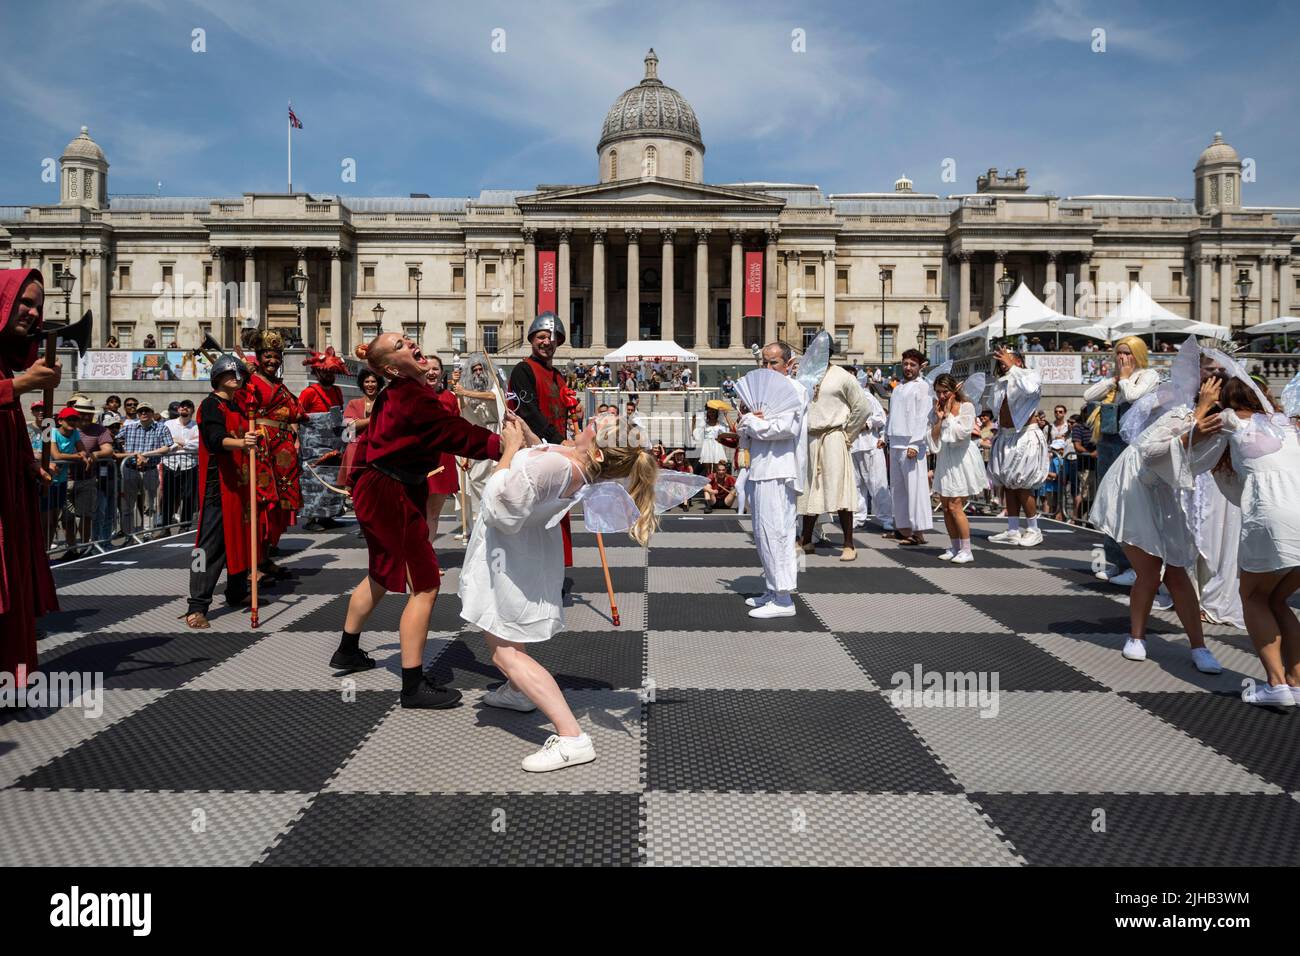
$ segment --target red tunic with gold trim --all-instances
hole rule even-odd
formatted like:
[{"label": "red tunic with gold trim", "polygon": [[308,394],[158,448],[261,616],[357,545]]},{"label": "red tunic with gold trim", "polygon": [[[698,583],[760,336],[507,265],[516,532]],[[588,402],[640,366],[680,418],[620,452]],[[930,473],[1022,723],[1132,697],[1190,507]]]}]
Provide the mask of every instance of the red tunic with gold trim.
[{"label": "red tunic with gold trim", "polygon": [[275,545],[285,530],[294,523],[296,512],[301,508],[300,465],[296,436],[291,426],[301,420],[301,410],[298,401],[283,383],[269,381],[260,372],[252,374],[238,394],[237,400],[262,436],[257,465],[259,538],[266,546]]},{"label": "red tunic with gold trim", "polygon": [[[249,499],[248,455],[242,451],[225,451],[215,456],[216,466],[220,482],[222,517],[225,544],[226,570],[228,577],[248,570],[250,566]],[[248,417],[237,403],[226,401],[216,396],[225,429],[232,438],[243,438],[248,426]],[[199,441],[198,474],[200,478],[200,502],[199,515],[196,525],[196,546],[203,527],[202,506],[211,456],[206,442]],[[205,407],[212,408],[206,400],[199,406],[195,422],[201,426]]]},{"label": "red tunic with gold trim", "polygon": [[[510,375],[509,387],[516,397],[517,413],[529,426],[537,436],[552,444],[559,444],[566,440],[571,410],[565,395],[568,390],[560,373],[530,357],[515,366]],[[573,563],[570,519],[567,513],[561,523],[565,567],[572,567]]]},{"label": "red tunic with gold trim", "polygon": [[427,475],[446,454],[478,459],[500,459],[501,437],[448,411],[431,387],[411,379],[398,379],[380,393],[371,411],[370,422],[359,444],[354,460],[353,507],[369,548],[368,575],[387,590],[421,592],[438,587],[441,572],[429,539],[425,510],[428,496]]}]

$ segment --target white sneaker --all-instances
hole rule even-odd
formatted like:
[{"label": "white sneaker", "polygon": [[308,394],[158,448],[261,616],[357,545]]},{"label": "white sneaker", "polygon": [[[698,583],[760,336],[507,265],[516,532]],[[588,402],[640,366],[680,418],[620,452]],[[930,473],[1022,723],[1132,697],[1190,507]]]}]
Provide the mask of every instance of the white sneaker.
[{"label": "white sneaker", "polygon": [[1191,650],[1192,661],[1198,671],[1208,674],[1222,674],[1223,668],[1208,648],[1200,647]]},{"label": "white sneaker", "polygon": [[748,607],[753,608],[761,607],[772,601],[772,595],[770,592],[766,592],[759,596],[746,598],[745,603]]},{"label": "white sneaker", "polygon": [[1122,652],[1122,656],[1127,659],[1134,661],[1145,661],[1147,657],[1145,641],[1132,638],[1128,638]]},{"label": "white sneaker", "polygon": [[1297,700],[1292,688],[1285,684],[1276,686],[1260,683],[1252,688],[1244,691],[1242,697],[1244,701],[1250,704],[1265,706],[1291,707],[1297,705]]},{"label": "white sneaker", "polygon": [[484,705],[527,713],[536,709],[536,705],[524,694],[515,688],[514,689],[508,681],[499,687],[486,693],[482,700]]},{"label": "white sneaker", "polygon": [[784,606],[773,602],[755,608],[748,612],[749,617],[763,619],[785,617],[792,617],[796,615],[796,609],[793,603]]},{"label": "white sneaker", "polygon": [[528,772],[547,772],[568,767],[576,766],[594,761],[596,757],[593,744],[586,733],[577,738],[564,738],[557,735],[551,735],[539,751],[523,759],[521,768]]},{"label": "white sneaker", "polygon": [[1021,547],[1032,547],[1043,543],[1043,535],[1040,530],[1031,528],[1022,533],[1017,543]]},{"label": "white sneaker", "polygon": [[1162,584],[1153,599],[1153,609],[1167,610],[1173,607],[1172,597]]},{"label": "white sneaker", "polygon": [[938,560],[945,561],[953,561],[957,555],[957,553],[954,549],[950,548],[938,555]]},{"label": "white sneaker", "polygon": [[974,561],[973,553],[970,551],[961,551],[951,559],[951,563],[955,565],[973,563]]},{"label": "white sneaker", "polygon": [[1290,686],[1290,690],[1295,701],[1297,705],[1300,705],[1300,687]]},{"label": "white sneaker", "polygon": [[1108,581],[1111,576],[1118,573],[1118,569],[1113,564],[1105,564],[1101,570],[1094,572],[1094,577],[1102,581]]},{"label": "white sneaker", "polygon": [[1131,587],[1136,581],[1137,576],[1135,570],[1131,568],[1121,573],[1108,578],[1109,583],[1123,587]]},{"label": "white sneaker", "polygon": [[1018,545],[1022,531],[1008,529],[1007,531],[992,535],[988,539],[990,543],[1007,544]]}]

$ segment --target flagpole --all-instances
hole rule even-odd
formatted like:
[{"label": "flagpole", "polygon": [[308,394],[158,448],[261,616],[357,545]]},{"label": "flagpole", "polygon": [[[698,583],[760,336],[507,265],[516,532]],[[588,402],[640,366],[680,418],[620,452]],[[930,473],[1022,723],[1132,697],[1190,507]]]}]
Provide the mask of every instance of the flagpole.
[{"label": "flagpole", "polygon": [[[288,155],[288,192],[292,195],[292,121],[286,115],[287,131]],[[289,103],[289,110],[291,113],[291,100]]]}]

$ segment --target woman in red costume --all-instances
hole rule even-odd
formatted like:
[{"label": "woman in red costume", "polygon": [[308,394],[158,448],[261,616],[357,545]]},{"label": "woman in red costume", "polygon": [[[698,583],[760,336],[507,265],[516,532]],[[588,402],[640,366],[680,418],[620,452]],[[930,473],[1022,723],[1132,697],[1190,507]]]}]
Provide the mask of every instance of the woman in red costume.
[{"label": "woman in red costume", "polygon": [[[259,538],[267,555],[272,554],[285,530],[294,522],[297,511],[301,508],[300,465],[295,426],[301,417],[301,408],[297,400],[281,380],[284,343],[283,334],[274,330],[266,330],[257,335],[254,344],[257,362],[249,379],[240,392],[239,401],[249,416],[252,426],[259,434],[263,451],[258,460],[258,500]],[[286,573],[267,559],[260,567],[278,577]]]},{"label": "woman in red costume", "polygon": [[[346,673],[374,667],[374,661],[359,646],[360,634],[370,614],[387,591],[410,592],[399,626],[402,674],[402,707],[436,709],[454,706],[461,698],[458,690],[433,686],[422,671],[430,617],[440,584],[440,569],[430,542],[426,514],[428,475],[447,453],[477,459],[500,459],[502,438],[448,411],[427,380],[434,366],[413,341],[395,333],[382,333],[367,345],[358,347],[355,354],[390,382],[375,401],[365,433],[353,461],[353,505],[369,550],[368,574],[351,595],[339,648],[330,660],[331,666]],[[523,431],[518,423],[507,423],[507,427]]]},{"label": "woman in red costume", "polygon": [[15,686],[26,686],[28,672],[37,667],[36,617],[58,608],[54,584],[44,549],[34,544],[43,541],[38,494],[48,476],[42,476],[27,433],[20,397],[24,394],[58,386],[62,372],[57,362],[52,368],[37,361],[44,298],[43,279],[38,269],[0,270],[0,478],[5,492],[0,495],[0,671],[13,676]]}]

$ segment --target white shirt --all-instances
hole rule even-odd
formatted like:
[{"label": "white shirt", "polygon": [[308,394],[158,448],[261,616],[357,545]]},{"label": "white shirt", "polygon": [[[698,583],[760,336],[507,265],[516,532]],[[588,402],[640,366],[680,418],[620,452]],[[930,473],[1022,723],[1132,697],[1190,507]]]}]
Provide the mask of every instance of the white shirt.
[{"label": "white shirt", "polygon": [[[1158,370],[1151,368],[1136,369],[1128,378],[1118,380],[1117,401],[1132,403],[1159,386],[1160,380]],[[1084,390],[1083,398],[1085,402],[1094,402],[1103,400],[1117,381],[1112,377],[1105,377]]]},{"label": "white shirt", "polygon": [[1000,421],[1000,411],[1004,402],[1009,404],[1013,425],[1018,430],[1024,428],[1037,410],[1040,402],[1042,383],[1041,376],[1036,371],[1020,366],[1012,366],[1005,375],[995,381],[992,411],[993,409],[995,421]]},{"label": "white shirt", "polygon": [[168,419],[164,423],[172,437],[174,443],[183,446],[184,450],[170,453],[163,458],[164,465],[171,470],[187,470],[197,466],[197,456],[199,448],[199,427],[192,416],[188,427],[179,419]]},{"label": "white shirt", "polygon": [[[741,416],[738,426],[740,447],[750,451],[751,461],[746,473],[749,480],[794,480],[797,487],[801,486],[804,475],[802,459],[806,453],[804,408],[764,418],[758,418],[750,412]],[[796,381],[795,386],[804,391]]]},{"label": "white shirt", "polygon": [[890,403],[886,429],[889,448],[904,448],[912,446],[924,453],[926,445],[926,436],[929,425],[929,415],[933,402],[933,396],[928,382],[919,376],[914,380],[900,384],[890,393]]}]

